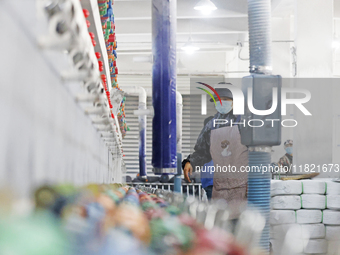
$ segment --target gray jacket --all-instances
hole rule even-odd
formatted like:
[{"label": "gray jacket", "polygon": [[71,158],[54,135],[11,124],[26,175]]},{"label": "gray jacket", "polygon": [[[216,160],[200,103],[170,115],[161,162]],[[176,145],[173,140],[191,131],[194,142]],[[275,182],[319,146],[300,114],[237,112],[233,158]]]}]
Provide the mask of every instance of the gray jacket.
[{"label": "gray jacket", "polygon": [[[200,133],[197,140],[196,144],[194,148],[194,152],[187,157],[187,158],[183,160],[182,164],[182,168],[184,168],[185,164],[188,162],[190,162],[193,168],[193,170],[195,170],[195,166],[201,166],[211,161],[212,159],[210,152],[210,138],[211,130],[228,126],[230,126],[230,120],[236,121],[237,117],[233,115],[232,110],[230,113],[226,114],[222,114],[218,112],[214,115],[214,117],[207,122]],[[223,119],[228,120],[228,124],[216,124],[214,128],[214,119]]]}]

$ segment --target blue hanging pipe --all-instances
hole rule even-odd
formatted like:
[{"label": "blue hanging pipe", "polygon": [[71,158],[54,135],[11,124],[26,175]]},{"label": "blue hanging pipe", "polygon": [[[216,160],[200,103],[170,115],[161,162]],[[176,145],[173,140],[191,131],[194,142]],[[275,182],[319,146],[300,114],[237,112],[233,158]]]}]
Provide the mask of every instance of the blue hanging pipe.
[{"label": "blue hanging pipe", "polygon": [[[145,178],[147,177],[146,158],[146,136],[147,116],[144,114],[142,114],[138,116],[139,124],[139,164],[140,174],[139,172],[140,177],[144,177]],[[139,92],[139,102],[138,109],[142,111],[147,109],[146,104],[147,97],[144,88],[140,87],[138,88]]]},{"label": "blue hanging pipe", "polygon": [[[265,110],[272,104],[271,95],[274,88],[281,89],[281,77],[277,76],[271,75],[272,66],[271,59],[271,0],[248,0],[249,45],[250,55],[250,71],[251,75],[243,78],[243,91],[246,96],[246,102],[248,97],[252,97],[254,104],[258,110]],[[248,203],[256,207],[266,219],[266,224],[262,233],[260,241],[260,246],[269,253],[270,231],[269,221],[270,209],[270,189],[271,173],[268,171],[271,160],[271,146],[281,144],[281,126],[277,125],[274,127],[248,128],[241,129],[242,143],[248,146],[248,156],[250,168],[254,167],[255,171],[248,172]],[[251,113],[246,103],[247,110],[244,119],[262,119],[266,117],[269,119],[281,119],[281,109],[279,105],[273,114],[266,116],[259,116]],[[253,89],[253,95],[246,94],[249,87]],[[280,104],[280,92],[278,93],[279,100],[278,105]]]},{"label": "blue hanging pipe", "polygon": [[[146,165],[146,123],[146,115],[141,115],[137,118],[139,118],[139,138],[140,136],[139,143],[139,167],[140,171],[139,173],[140,177],[145,177],[147,176]],[[142,107],[140,104],[139,109],[146,109],[145,105],[143,106]]]},{"label": "blue hanging pipe", "polygon": [[155,174],[177,174],[176,137],[176,24],[176,0],[152,0],[152,36],[153,68],[152,79],[153,89],[152,93],[154,113],[153,123],[152,160],[153,170]]},{"label": "blue hanging pipe", "polygon": [[270,232],[269,218],[270,214],[270,197],[271,173],[266,171],[266,172],[263,171],[264,167],[269,167],[271,160],[271,156],[270,152],[262,151],[257,151],[252,148],[249,148],[249,153],[248,158],[250,167],[257,167],[258,171],[248,173],[248,201],[251,205],[255,205],[262,215],[266,220],[266,224],[262,232],[260,242],[260,246],[269,252]]},{"label": "blue hanging pipe", "polygon": [[248,16],[249,38],[250,62],[250,72],[260,74],[270,74],[272,70],[271,47],[271,0],[248,0]]}]

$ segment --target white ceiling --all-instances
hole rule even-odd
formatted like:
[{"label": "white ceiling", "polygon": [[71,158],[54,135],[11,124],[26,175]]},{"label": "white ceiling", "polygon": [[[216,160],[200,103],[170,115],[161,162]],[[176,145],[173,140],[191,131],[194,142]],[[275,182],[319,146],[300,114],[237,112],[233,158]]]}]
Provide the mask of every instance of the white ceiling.
[{"label": "white ceiling", "polygon": [[[186,42],[191,33],[194,43],[210,44],[213,45],[222,44],[235,46],[237,41],[244,41],[247,34],[248,25],[247,14],[247,0],[213,0],[218,9],[207,16],[202,15],[200,11],[192,9],[198,1],[194,0],[177,0],[177,42],[182,44]],[[137,0],[133,1],[125,0],[116,0],[114,6],[117,39],[119,43],[119,51],[124,52],[134,50],[151,49],[151,0]],[[292,0],[272,0],[273,12],[273,17],[280,17],[289,15],[292,9]]]},{"label": "white ceiling", "polygon": [[[242,42],[247,41],[248,26],[247,11],[247,0],[212,0],[218,9],[206,17],[199,11],[193,10],[198,0],[177,0],[177,59],[181,59],[183,65],[179,68],[179,72],[210,73],[218,73],[226,71],[226,63],[234,58],[234,52],[238,41]],[[115,0],[114,9],[116,28],[116,34],[118,45],[118,66],[121,74],[150,73],[152,67],[151,63],[134,63],[133,58],[140,55],[151,56],[151,0]],[[280,18],[289,16],[293,10],[292,5],[293,0],[272,0],[273,17]],[[191,34],[193,42],[201,49],[193,55],[188,56],[180,49],[188,39]],[[246,47],[242,54],[246,59],[248,52]]]},{"label": "white ceiling", "polygon": [[[223,72],[247,72],[249,64],[247,61],[238,59],[238,51],[237,42],[244,42],[241,57],[245,59],[248,58],[248,38],[247,0],[211,0],[219,8],[207,16],[193,9],[198,0],[177,0],[177,58],[182,63],[178,68],[178,73],[206,73],[223,74]],[[117,62],[120,75],[140,74],[149,75],[152,69],[152,62],[136,63],[133,59],[138,56],[151,56],[151,0],[114,0],[114,9],[118,47],[118,58]],[[273,57],[280,67],[280,74],[284,68],[289,75],[289,68],[290,46],[288,42],[293,38],[293,31],[291,31],[291,16],[294,12],[294,4],[296,0],[272,0],[272,39],[277,42],[273,44]],[[181,49],[191,34],[193,42],[201,49],[191,55],[185,54]],[[340,0],[334,0],[335,17],[340,17]],[[285,67],[281,68],[283,62]]]}]

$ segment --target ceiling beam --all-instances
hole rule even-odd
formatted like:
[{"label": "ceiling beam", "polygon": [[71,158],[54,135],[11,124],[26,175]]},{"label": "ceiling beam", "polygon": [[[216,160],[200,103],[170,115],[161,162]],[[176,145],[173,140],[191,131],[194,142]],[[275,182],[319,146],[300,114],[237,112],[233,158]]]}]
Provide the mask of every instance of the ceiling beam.
[{"label": "ceiling beam", "polygon": [[[244,14],[235,15],[231,15],[225,14],[227,15],[201,16],[179,16],[178,15],[177,20],[196,19],[231,19],[242,18],[246,18],[249,16]],[[115,17],[115,21],[133,21],[146,20],[150,20],[153,19],[149,16],[142,16],[138,17],[134,16],[135,17]],[[282,17],[280,16],[272,16],[272,19],[282,19]]]},{"label": "ceiling beam", "polygon": [[[175,34],[180,35],[216,35],[233,34],[241,34],[248,33],[248,31],[209,31],[195,32],[191,32],[187,31],[189,32],[178,32]],[[149,33],[120,33],[115,35],[118,37],[121,36],[150,36],[153,34]]]},{"label": "ceiling beam", "polygon": [[[152,54],[152,50],[150,49],[148,50],[117,50],[117,54],[122,55],[150,55]],[[210,49],[201,49],[196,52],[199,53],[208,53],[232,51],[235,49],[231,48],[223,48],[219,49],[214,48]],[[178,49],[177,48],[177,52],[183,53],[187,53],[184,50]]]},{"label": "ceiling beam", "polygon": [[[225,71],[207,72],[177,72],[177,75],[180,76],[213,76],[219,75],[221,76],[227,74],[248,73],[250,72],[246,70],[242,71],[238,71],[234,70],[236,71]],[[146,71],[141,72],[135,71],[137,72],[120,72],[121,77],[122,76],[124,75],[128,76],[131,75],[150,76],[152,75],[152,72],[144,72]]]},{"label": "ceiling beam", "polygon": [[[248,15],[244,14],[226,14],[224,15],[203,16],[201,15],[193,16],[177,16],[178,21],[179,20],[184,19],[217,19],[221,18],[225,19],[242,18],[247,18]],[[151,20],[151,17],[149,16],[142,16],[138,17],[115,17],[115,21],[122,21],[139,20]]]}]

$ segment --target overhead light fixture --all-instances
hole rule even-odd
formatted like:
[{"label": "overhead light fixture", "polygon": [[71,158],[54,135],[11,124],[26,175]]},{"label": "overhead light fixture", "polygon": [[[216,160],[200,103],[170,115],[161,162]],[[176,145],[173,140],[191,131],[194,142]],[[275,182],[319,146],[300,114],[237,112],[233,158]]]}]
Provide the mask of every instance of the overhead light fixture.
[{"label": "overhead light fixture", "polygon": [[338,40],[333,40],[332,44],[332,48],[335,50],[339,49],[340,47],[340,41]]},{"label": "overhead light fixture", "polygon": [[216,10],[217,8],[213,2],[210,1],[212,0],[201,0],[195,5],[194,9],[200,11],[205,15],[209,15],[212,11]]},{"label": "overhead light fixture", "polygon": [[186,42],[184,46],[180,48],[183,50],[188,54],[191,54],[200,49],[199,47],[195,46],[192,42],[191,35],[188,40],[188,42]]}]

